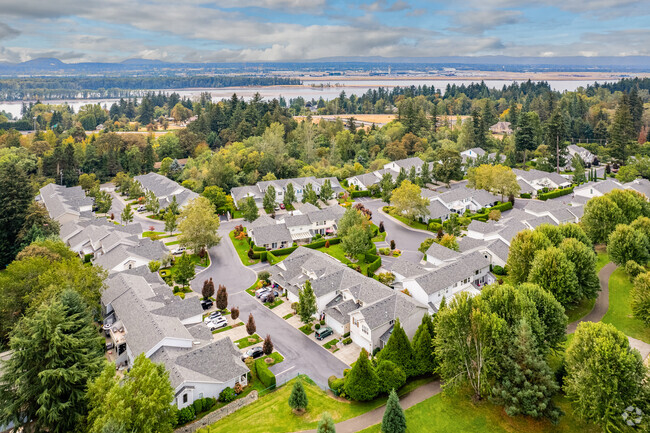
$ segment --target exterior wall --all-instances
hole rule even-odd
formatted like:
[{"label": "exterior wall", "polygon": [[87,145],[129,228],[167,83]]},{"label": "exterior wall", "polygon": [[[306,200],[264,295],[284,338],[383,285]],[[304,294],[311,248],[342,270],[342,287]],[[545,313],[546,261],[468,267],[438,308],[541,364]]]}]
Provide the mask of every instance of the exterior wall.
[{"label": "exterior wall", "polygon": [[[185,382],[177,388],[176,393],[175,403],[179,409],[181,409],[190,405],[197,399],[210,397],[217,398],[223,389],[227,387],[233,388],[237,382],[241,382],[242,386],[247,386],[246,375],[235,377],[226,382]],[[188,395],[187,402],[183,403],[183,395]]]},{"label": "exterior wall", "polygon": [[325,309],[327,304],[331,301],[337,296],[337,292],[332,292],[322,296],[316,298],[317,304],[317,314],[321,314]]},{"label": "exterior wall", "polygon": [[326,314],[325,321],[326,325],[332,328],[334,332],[340,335],[342,335],[346,333],[346,327],[345,325],[349,326],[349,323],[344,325],[338,321],[327,315]]},{"label": "exterior wall", "polygon": [[299,299],[298,295],[293,293],[289,291],[287,291],[287,297],[289,304],[294,303],[299,301]]},{"label": "exterior wall", "polygon": [[[354,343],[361,347],[366,349],[370,353],[372,353],[372,343],[370,340],[370,334],[366,334],[362,333],[361,329],[362,323],[357,324],[360,326],[355,325],[352,321],[352,317],[358,318],[362,316],[359,314],[355,314],[351,315],[350,332],[350,337]],[[366,326],[363,320],[363,326]]]},{"label": "exterior wall", "polygon": [[363,191],[367,190],[366,186],[361,183],[356,177],[354,177],[349,179],[348,180],[348,184],[351,186],[356,186],[358,190]]},{"label": "exterior wall", "polygon": [[194,316],[181,321],[182,324],[188,326],[186,325],[191,325],[199,323],[203,322],[202,321],[202,314],[200,314],[195,316]]},{"label": "exterior wall", "polygon": [[143,266],[147,265],[148,261],[140,258],[136,258],[130,257],[122,262],[118,265],[108,271],[111,272],[118,272]]}]

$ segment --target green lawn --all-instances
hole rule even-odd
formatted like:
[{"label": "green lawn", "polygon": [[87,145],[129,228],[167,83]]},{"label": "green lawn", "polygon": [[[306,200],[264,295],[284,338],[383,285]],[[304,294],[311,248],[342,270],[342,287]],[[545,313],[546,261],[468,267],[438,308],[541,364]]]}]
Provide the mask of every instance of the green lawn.
[{"label": "green lawn", "polygon": [[254,297],[255,297],[255,291],[257,290],[259,281],[259,277],[254,284],[246,290],[247,293]]},{"label": "green lawn", "polygon": [[276,352],[272,352],[271,355],[265,357],[266,359],[271,358],[273,361],[267,364],[269,367],[273,365],[277,364],[283,361],[284,359],[283,357],[280,353]]},{"label": "green lawn", "polygon": [[583,298],[577,305],[570,309],[567,309],[565,312],[568,318],[568,323],[571,323],[583,317],[589,313],[593,308],[595,304],[595,299],[589,299]]},{"label": "green lawn", "polygon": [[428,228],[427,225],[418,221],[411,221],[405,217],[396,213],[392,212],[394,213],[389,213],[389,215],[407,225],[416,229],[425,230],[425,232]]},{"label": "green lawn", "polygon": [[299,328],[305,335],[309,335],[314,331],[311,323],[309,323],[304,325]]},{"label": "green lawn", "polygon": [[[340,244],[336,244],[329,247],[330,248],[321,247],[316,250],[327,254],[335,258],[345,264],[350,264],[353,262],[347,258]],[[360,260],[355,263],[361,266],[361,271],[363,275],[367,275],[367,270],[368,264],[362,259],[363,255],[359,255]]]},{"label": "green lawn", "polygon": [[181,242],[177,240],[176,241],[172,241],[164,244],[167,246],[170,246],[179,244]]},{"label": "green lawn", "polygon": [[598,272],[610,261],[609,258],[608,254],[604,251],[597,251],[597,258],[596,271]]},{"label": "green lawn", "polygon": [[253,336],[247,336],[234,342],[237,347],[241,349],[244,348],[248,347],[261,342],[263,341],[261,337],[256,334],[251,335]]},{"label": "green lawn", "polygon": [[250,246],[246,240],[239,240],[235,239],[235,235],[234,230],[229,233],[230,239],[238,254],[242,263],[246,266],[252,265],[258,263],[261,259],[251,259],[248,257],[248,253]]},{"label": "green lawn", "polygon": [[[558,425],[554,425],[547,421],[541,421],[521,416],[512,418],[507,415],[502,408],[485,401],[474,403],[470,396],[453,393],[443,393],[432,397],[406,410],[407,428],[407,433],[438,433],[457,432],[480,433],[484,432],[495,433],[506,432],[510,433],[557,432],[594,433],[602,431],[595,425],[586,423],[572,415],[572,411],[569,401],[562,397],[556,398],[556,404],[561,407],[566,414],[561,420]],[[361,430],[362,433],[380,433],[380,424]]]},{"label": "green lawn", "polygon": [[166,232],[147,231],[146,231],[142,233],[142,236],[145,237],[159,236],[165,234]]},{"label": "green lawn", "polygon": [[[323,413],[328,412],[336,422],[352,418],[385,404],[386,397],[382,397],[369,402],[350,402],[338,400],[331,397],[324,391],[306,379],[303,383],[309,402],[306,412],[300,415],[293,414],[287,402],[292,389],[293,380],[278,389],[208,427],[198,430],[198,433],[213,433],[246,431],[248,433],[281,433],[301,431],[306,429],[315,428]],[[432,380],[428,378],[413,381],[402,388],[399,393],[403,394]]]},{"label": "green lawn", "polygon": [[265,303],[264,305],[268,307],[269,309],[273,309],[278,306],[284,303],[284,302],[285,301],[278,297],[278,298],[275,299],[274,302],[270,303]]},{"label": "green lawn", "polygon": [[650,327],[645,326],[643,322],[633,317],[630,304],[630,292],[632,288],[632,284],[629,277],[623,268],[617,268],[611,276],[609,282],[609,308],[602,321],[605,323],[610,323],[628,336],[650,343]]},{"label": "green lawn", "polygon": [[283,319],[286,320],[294,316],[294,314],[292,313],[288,313],[287,315],[283,316]]}]

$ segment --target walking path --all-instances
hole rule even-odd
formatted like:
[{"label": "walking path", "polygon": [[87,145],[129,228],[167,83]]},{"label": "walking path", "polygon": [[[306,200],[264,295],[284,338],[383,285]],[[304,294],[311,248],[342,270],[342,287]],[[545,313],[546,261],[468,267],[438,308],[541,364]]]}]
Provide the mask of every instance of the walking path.
[{"label": "walking path", "polygon": [[[574,333],[579,323],[586,322],[597,322],[602,320],[608,310],[609,304],[609,289],[608,285],[611,275],[618,268],[615,264],[610,262],[603,267],[599,273],[599,277],[601,290],[594,306],[591,312],[582,318],[574,322],[570,323],[567,327],[567,334]],[[650,354],[650,344],[646,343],[642,341],[628,336],[628,339],[631,347],[637,349],[641,353],[642,359],[646,359]]]},{"label": "walking path", "polygon": [[[349,419],[336,424],[336,433],[354,433],[376,424],[381,423],[385,409],[385,405],[354,418]],[[401,407],[405,410],[435,395],[440,393],[441,389],[440,381],[433,381],[419,387],[405,395],[401,397],[400,401]],[[303,433],[316,433],[315,429],[302,432]]]}]

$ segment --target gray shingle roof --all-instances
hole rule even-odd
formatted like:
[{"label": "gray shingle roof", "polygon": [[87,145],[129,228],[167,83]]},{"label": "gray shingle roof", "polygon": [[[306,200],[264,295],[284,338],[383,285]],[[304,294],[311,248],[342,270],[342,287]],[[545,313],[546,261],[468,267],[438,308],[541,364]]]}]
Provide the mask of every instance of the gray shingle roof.
[{"label": "gray shingle roof", "polygon": [[359,310],[371,330],[375,329],[393,320],[399,319],[404,320],[415,315],[417,310],[427,310],[426,306],[420,303],[409,296],[399,292],[393,292],[391,295],[363,308]]},{"label": "gray shingle roof", "polygon": [[277,243],[279,244],[284,241],[291,245],[292,239],[290,232],[285,224],[268,224],[270,225],[261,226],[254,229],[253,236],[256,245],[261,246],[268,244]]},{"label": "gray shingle roof", "polygon": [[426,252],[427,256],[435,258],[442,261],[447,261],[457,259],[460,255],[458,252],[441,245],[434,241]]},{"label": "gray shingle roof", "polygon": [[395,164],[401,168],[404,168],[408,175],[408,171],[413,167],[420,167],[424,162],[418,157],[412,157],[410,158],[403,159],[401,160],[393,161]]},{"label": "gray shingle roof", "polygon": [[133,179],[138,181],[145,190],[153,192],[155,196],[159,199],[161,207],[163,208],[167,207],[172,200],[172,196],[176,196],[176,201],[181,208],[198,196],[198,194],[184,187],[172,180],[166,177],[156,173],[151,172],[147,174],[137,176]]},{"label": "gray shingle roof", "polygon": [[463,279],[472,277],[476,271],[489,266],[489,259],[486,259],[483,253],[477,251],[466,255],[462,255],[458,260],[441,266],[422,276],[418,277],[415,281],[420,285],[427,295],[430,295],[446,288]]},{"label": "gray shingle roof", "polygon": [[423,267],[408,260],[400,258],[383,265],[392,272],[400,275],[406,278],[410,278],[425,274],[430,270]]},{"label": "gray shingle roof", "polygon": [[[191,371],[223,383],[239,376],[247,374],[249,370],[241,360],[241,354],[235,347],[230,338],[223,338],[209,344],[182,354],[176,358],[175,363],[177,365]],[[186,380],[191,380],[191,377],[187,377]]]}]

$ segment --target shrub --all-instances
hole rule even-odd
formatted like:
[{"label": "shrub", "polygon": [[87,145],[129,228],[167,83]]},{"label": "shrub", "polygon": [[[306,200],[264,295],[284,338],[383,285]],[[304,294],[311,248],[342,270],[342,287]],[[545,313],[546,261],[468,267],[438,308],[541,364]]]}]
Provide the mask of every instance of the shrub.
[{"label": "shrub", "polygon": [[315,324],[315,329],[318,330],[322,327],[321,326],[320,323],[316,323],[318,324]]},{"label": "shrub", "polygon": [[298,302],[295,302],[291,304],[291,307],[295,315],[296,311],[297,313],[298,305],[299,305]]},{"label": "shrub", "polygon": [[545,192],[541,194],[538,194],[538,198],[541,200],[546,200],[562,196],[569,194],[573,192],[573,187],[567,187],[569,188],[559,189],[549,192]]},{"label": "shrub", "polygon": [[390,249],[393,250],[397,247],[396,246],[395,240],[391,240],[390,243]]},{"label": "shrub", "polygon": [[258,273],[258,278],[260,281],[264,281],[268,283],[270,280],[270,272],[266,271],[262,271]]},{"label": "shrub", "polygon": [[204,411],[204,403],[203,399],[198,399],[194,401],[192,405],[194,409],[195,414],[198,414]]},{"label": "shrub", "polygon": [[233,401],[236,397],[235,391],[231,388],[227,387],[223,389],[219,395],[219,401],[224,403],[228,403]]},{"label": "shrub", "polygon": [[344,339],[345,338],[350,336],[350,332],[346,332],[348,333],[343,334]]},{"label": "shrub", "polygon": [[498,265],[494,265],[492,271],[495,275],[505,275],[505,271],[504,268]]},{"label": "shrub", "polygon": [[391,252],[390,248],[386,248],[381,248],[378,250],[381,255],[389,255]]},{"label": "shrub", "polygon": [[339,395],[342,390],[343,390],[344,384],[344,378],[338,378],[335,376],[331,376],[328,380],[328,384],[329,388],[333,391],[335,395]]},{"label": "shrub", "polygon": [[240,394],[243,390],[243,387],[241,383],[239,382],[237,382],[234,387],[233,389],[236,394]]},{"label": "shrub", "polygon": [[325,325],[325,320],[321,320],[320,323],[321,326]]},{"label": "shrub", "polygon": [[182,409],[178,412],[178,421],[177,421],[179,425],[185,424],[191,421],[195,418],[195,414],[194,409],[191,405]]},{"label": "shrub", "polygon": [[633,260],[628,260],[625,265],[625,270],[631,277],[635,277],[644,272],[645,272],[645,268]]},{"label": "shrub", "polygon": [[442,224],[437,222],[430,222],[428,225],[428,230],[431,231],[436,232],[441,229],[442,229]]},{"label": "shrub", "polygon": [[520,194],[520,197],[525,199],[529,199],[532,198],[532,194],[530,193],[524,193]]},{"label": "shrub", "polygon": [[352,339],[350,337],[348,337],[346,338],[342,341],[343,346],[344,345],[348,345],[352,343]]},{"label": "shrub", "polygon": [[270,371],[266,363],[263,358],[258,358],[255,362],[255,368],[258,378],[263,385],[268,388],[272,387],[273,389],[276,385],[276,378],[274,374]]},{"label": "shrub", "polygon": [[513,207],[513,203],[509,201],[508,202],[502,203],[499,204],[489,209],[492,210],[498,210],[502,212],[509,210],[511,210]]}]

